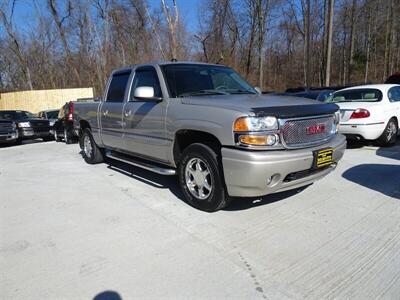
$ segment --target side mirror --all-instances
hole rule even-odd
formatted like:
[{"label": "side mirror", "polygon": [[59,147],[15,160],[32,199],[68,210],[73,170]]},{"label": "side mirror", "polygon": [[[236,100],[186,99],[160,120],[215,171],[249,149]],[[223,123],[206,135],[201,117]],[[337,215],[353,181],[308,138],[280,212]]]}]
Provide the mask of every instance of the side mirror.
[{"label": "side mirror", "polygon": [[262,92],[260,88],[258,87],[253,88],[256,90],[258,94],[262,94]]},{"label": "side mirror", "polygon": [[141,100],[148,101],[160,101],[163,99],[159,97],[154,97],[154,88],[149,86],[143,86],[141,87],[137,87],[134,92],[134,97]]}]

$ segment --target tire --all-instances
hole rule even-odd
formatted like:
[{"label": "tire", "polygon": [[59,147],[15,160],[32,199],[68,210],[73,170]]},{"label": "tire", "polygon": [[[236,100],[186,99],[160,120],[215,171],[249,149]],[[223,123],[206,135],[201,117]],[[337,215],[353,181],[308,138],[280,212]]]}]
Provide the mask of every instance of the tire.
[{"label": "tire", "polygon": [[181,160],[178,167],[179,184],[186,200],[190,205],[200,210],[208,212],[214,212],[228,206],[230,200],[225,188],[222,171],[218,162],[218,156],[210,147],[200,143],[196,143],[189,146],[183,151]]},{"label": "tire", "polygon": [[83,151],[82,151],[84,159],[88,164],[96,164],[100,163],[104,161],[104,158],[102,153],[100,149],[95,142],[92,135],[90,130],[86,128],[83,132],[82,138],[83,144]]},{"label": "tire", "polygon": [[378,144],[382,146],[391,146],[395,144],[396,142],[397,137],[398,133],[398,124],[396,120],[397,119],[391,118],[393,119],[390,119],[382,134],[377,140]]},{"label": "tire", "polygon": [[66,128],[64,128],[64,142],[67,144],[72,144],[73,142],[72,138],[68,135],[68,132]]},{"label": "tire", "polygon": [[57,142],[61,142],[61,139],[58,135],[56,130],[54,130],[54,140]]},{"label": "tire", "polygon": [[44,142],[48,142],[53,140],[53,136],[49,136],[49,137],[42,138],[42,139]]}]

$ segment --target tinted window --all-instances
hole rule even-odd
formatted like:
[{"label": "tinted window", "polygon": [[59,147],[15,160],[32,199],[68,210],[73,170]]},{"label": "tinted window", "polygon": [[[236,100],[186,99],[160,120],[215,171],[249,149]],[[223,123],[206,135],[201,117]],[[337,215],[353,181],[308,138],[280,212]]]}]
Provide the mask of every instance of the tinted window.
[{"label": "tinted window", "polygon": [[160,85],[156,71],[152,68],[148,68],[144,69],[139,69],[135,71],[134,79],[133,79],[131,91],[130,100],[135,100],[134,96],[134,92],[136,88],[145,86],[152,87],[153,87],[154,91],[154,97],[162,97],[162,93],[161,90]]},{"label": "tinted window", "polygon": [[391,102],[400,102],[400,86],[398,87],[393,87],[389,89],[388,93],[388,97]]},{"label": "tinted window", "polygon": [[192,94],[200,95],[215,94],[238,94],[242,93],[249,94],[253,94],[257,93],[252,86],[245,81],[240,75],[230,68],[221,66],[194,64],[173,64],[163,66],[162,68],[171,97],[180,97],[189,96]]},{"label": "tinted window", "polygon": [[56,119],[58,115],[59,110],[58,112],[58,110],[56,111],[52,111],[46,112],[46,115],[47,119]]},{"label": "tinted window", "polygon": [[327,102],[377,102],[382,100],[382,93],[380,90],[376,89],[353,89],[349,90],[339,91],[335,93],[328,99],[327,98]]},{"label": "tinted window", "polygon": [[130,74],[131,73],[121,73],[117,74],[114,74],[111,80],[106,100],[108,102],[123,102],[124,98],[125,91]]}]

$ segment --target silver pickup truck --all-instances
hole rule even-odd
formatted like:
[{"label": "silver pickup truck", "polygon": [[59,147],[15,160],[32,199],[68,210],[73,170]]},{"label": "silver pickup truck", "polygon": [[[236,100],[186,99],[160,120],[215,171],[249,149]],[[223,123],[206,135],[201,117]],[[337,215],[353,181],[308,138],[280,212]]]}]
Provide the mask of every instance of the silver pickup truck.
[{"label": "silver pickup truck", "polygon": [[163,175],[178,175],[179,184],[188,203],[197,208],[206,211],[215,211],[228,205],[231,197],[256,197],[309,185],[332,171],[343,155],[346,145],[345,138],[338,133],[338,107],[334,104],[325,104],[315,101],[292,97],[262,95],[233,70],[225,66],[190,62],[159,62],[121,68],[113,71],[108,81],[103,98],[100,102],[74,103],[74,129],[79,138],[84,158],[89,164],[100,163],[106,157],[122,161]]}]

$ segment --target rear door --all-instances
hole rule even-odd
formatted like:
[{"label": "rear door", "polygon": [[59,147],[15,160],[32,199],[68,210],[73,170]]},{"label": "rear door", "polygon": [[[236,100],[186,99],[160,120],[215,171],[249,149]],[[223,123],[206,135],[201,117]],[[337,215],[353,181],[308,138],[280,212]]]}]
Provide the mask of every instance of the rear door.
[{"label": "rear door", "polygon": [[101,106],[99,113],[102,142],[106,147],[111,148],[120,149],[123,145],[123,123],[122,117],[124,102],[126,95],[127,86],[131,72],[130,69],[113,73],[109,82],[107,92],[104,101]]},{"label": "rear door", "polygon": [[125,105],[123,113],[124,123],[124,149],[132,153],[162,161],[167,161],[168,140],[166,138],[165,121],[167,105],[167,100],[155,101],[134,98],[134,92],[136,88],[146,86],[153,87],[155,97],[163,98],[163,95],[160,84],[159,75],[154,66],[146,66],[135,69],[131,85],[129,98]]}]

